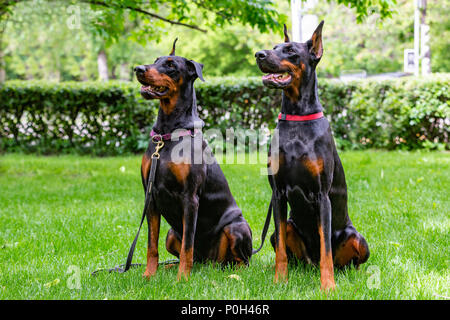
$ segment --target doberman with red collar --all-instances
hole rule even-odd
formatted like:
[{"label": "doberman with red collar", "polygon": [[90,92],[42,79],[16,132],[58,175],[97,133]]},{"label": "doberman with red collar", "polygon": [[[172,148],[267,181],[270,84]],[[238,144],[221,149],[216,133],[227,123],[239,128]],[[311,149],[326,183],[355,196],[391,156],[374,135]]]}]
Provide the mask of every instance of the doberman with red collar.
[{"label": "doberman with red collar", "polygon": [[[348,215],[347,204],[347,189],[343,167],[337,152],[328,120],[323,115],[323,108],[318,98],[316,68],[323,54],[322,35],[323,20],[313,34],[311,39],[304,43],[291,42],[284,26],[285,42],[277,45],[271,50],[262,50],[255,54],[258,65],[261,71],[268,74],[263,76],[263,84],[268,87],[282,90],[282,104],[277,127],[279,150],[269,150],[269,180],[273,193],[272,198],[275,226],[275,232],[270,239],[276,255],[275,282],[287,280],[287,262],[297,260],[320,265],[321,281],[321,288],[326,290],[335,288],[334,267],[343,267],[353,263],[356,267],[368,260],[369,250],[366,240],[355,229]],[[291,210],[287,220],[288,203]]]},{"label": "doberman with red collar", "polygon": [[188,279],[194,262],[212,261],[224,264],[247,265],[252,255],[252,234],[249,226],[231,193],[223,172],[214,158],[199,129],[203,124],[198,115],[194,83],[198,77],[203,81],[202,73],[203,65],[194,61],[175,55],[175,40],[171,54],[157,58],[153,64],[137,66],[135,71],[138,81],[142,84],[141,95],[146,99],[160,99],[160,106],[156,122],[153,127],[152,138],[142,160],[141,172],[144,189],[147,189],[147,179],[155,147],[153,142],[163,140],[164,146],[159,152],[160,157],[155,180],[152,190],[152,199],[147,217],[149,231],[148,237],[147,265],[143,276],[149,278],[155,274],[158,266],[158,243],[161,214],[171,226],[166,238],[166,247],[169,252],[179,258],[180,262],[177,279]]}]

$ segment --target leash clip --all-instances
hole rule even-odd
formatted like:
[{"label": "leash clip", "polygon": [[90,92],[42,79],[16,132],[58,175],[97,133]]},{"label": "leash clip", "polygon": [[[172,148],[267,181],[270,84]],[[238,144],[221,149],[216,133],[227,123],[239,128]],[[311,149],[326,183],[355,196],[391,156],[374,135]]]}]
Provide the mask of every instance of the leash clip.
[{"label": "leash clip", "polygon": [[154,158],[159,159],[160,157],[160,156],[159,152],[162,147],[163,149],[164,143],[160,135],[161,139],[159,141],[155,142],[154,138],[158,136],[153,136],[155,137],[152,137],[152,142],[155,143],[156,143],[155,150],[151,157],[152,159]]},{"label": "leash clip", "polygon": [[192,138],[195,138],[200,131],[200,130],[195,129],[193,130],[192,131],[190,135]]}]

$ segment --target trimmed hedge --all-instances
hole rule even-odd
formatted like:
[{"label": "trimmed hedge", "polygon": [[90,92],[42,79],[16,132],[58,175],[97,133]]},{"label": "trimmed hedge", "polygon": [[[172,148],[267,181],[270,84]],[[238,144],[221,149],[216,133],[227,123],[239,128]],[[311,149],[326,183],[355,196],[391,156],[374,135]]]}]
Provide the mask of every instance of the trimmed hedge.
[{"label": "trimmed hedge", "polygon": [[[6,151],[18,151],[46,153],[65,153],[72,152],[105,155],[142,151],[147,145],[149,131],[154,121],[158,106],[158,101],[145,101],[139,96],[139,83],[109,82],[75,82],[53,83],[34,81],[9,81],[0,87],[0,149]],[[372,148],[401,149],[449,149],[450,107],[449,93],[450,75],[442,74],[420,79],[404,78],[386,81],[369,80],[346,83],[331,80],[319,79],[319,96],[332,126],[338,146],[342,149]],[[196,83],[196,90],[200,115],[208,128],[249,128],[274,127],[281,102],[280,92],[263,86],[259,77],[245,78],[208,78],[206,83]]]},{"label": "trimmed hedge", "polygon": [[99,155],[118,154],[136,151],[144,147],[140,142],[154,119],[154,112],[157,105],[151,106],[139,97],[137,86],[127,83],[113,82],[109,83],[93,82],[74,82],[52,83],[37,81],[9,81],[0,88],[0,133],[2,150],[46,153],[66,153],[70,152],[85,153],[91,153]]}]

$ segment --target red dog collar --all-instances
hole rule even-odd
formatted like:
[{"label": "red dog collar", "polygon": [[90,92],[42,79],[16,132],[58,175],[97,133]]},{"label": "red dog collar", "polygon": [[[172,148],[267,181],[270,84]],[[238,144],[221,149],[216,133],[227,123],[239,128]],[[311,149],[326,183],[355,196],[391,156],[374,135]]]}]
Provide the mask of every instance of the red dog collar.
[{"label": "red dog collar", "polygon": [[[163,134],[159,134],[152,130],[150,134],[150,136],[154,141],[167,140],[171,140],[172,138],[172,133]],[[199,131],[196,128],[193,135],[191,130],[178,131],[178,132],[173,133],[173,136],[178,138],[181,137],[189,135],[193,136],[194,135]]]},{"label": "red dog collar", "polygon": [[278,117],[279,120],[290,121],[308,121],[318,119],[324,117],[323,112],[319,112],[317,113],[306,115],[291,115],[279,113]]}]

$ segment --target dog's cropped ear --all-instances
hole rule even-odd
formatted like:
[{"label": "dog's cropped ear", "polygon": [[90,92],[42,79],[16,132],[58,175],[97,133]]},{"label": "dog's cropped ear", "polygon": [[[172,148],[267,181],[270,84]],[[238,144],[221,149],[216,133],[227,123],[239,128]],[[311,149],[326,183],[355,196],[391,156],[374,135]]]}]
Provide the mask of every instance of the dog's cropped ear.
[{"label": "dog's cropped ear", "polygon": [[203,76],[202,74],[203,64],[197,62],[193,60],[186,60],[187,62],[188,67],[200,80],[204,82]]},{"label": "dog's cropped ear", "polygon": [[179,38],[176,38],[173,43],[172,51],[171,51],[169,55],[172,56],[176,55],[175,54],[175,49],[176,43],[178,39]]},{"label": "dog's cropped ear", "polygon": [[322,20],[314,32],[310,40],[307,41],[308,48],[310,53],[315,56],[316,59],[320,59],[322,57],[323,53],[322,34],[322,30],[324,22],[323,20]]},{"label": "dog's cropped ear", "polygon": [[286,42],[290,42],[289,36],[288,36],[286,24],[284,24],[284,41]]}]

